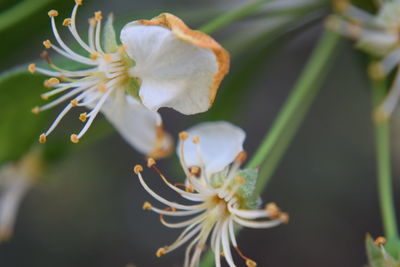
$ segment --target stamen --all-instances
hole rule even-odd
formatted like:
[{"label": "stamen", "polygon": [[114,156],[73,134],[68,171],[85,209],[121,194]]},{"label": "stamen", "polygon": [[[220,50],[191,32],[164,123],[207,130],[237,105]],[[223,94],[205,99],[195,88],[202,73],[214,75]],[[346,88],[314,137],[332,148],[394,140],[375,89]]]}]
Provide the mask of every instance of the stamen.
[{"label": "stamen", "polygon": [[95,17],[94,17],[96,21],[99,21],[103,19],[102,12],[101,11],[97,11],[96,13],[95,11]]},{"label": "stamen", "polygon": [[36,69],[36,65],[32,63],[33,64],[29,64],[28,69],[30,73],[34,73]]},{"label": "stamen", "polygon": [[54,77],[51,78],[47,80],[48,85],[52,86],[55,85],[59,84],[60,82],[60,80]]},{"label": "stamen", "polygon": [[30,111],[35,114],[36,114],[36,115],[40,113],[40,108],[37,106],[35,107]]},{"label": "stamen", "polygon": [[163,256],[167,253],[168,247],[161,247],[163,248],[159,248],[156,253],[156,256],[159,257]]},{"label": "stamen", "polygon": [[46,143],[46,136],[43,132],[43,134],[41,134],[39,138],[39,142],[43,144]]},{"label": "stamen", "polygon": [[386,244],[386,238],[382,236],[381,236],[377,238],[376,238],[374,242],[374,244],[378,246],[382,246]]},{"label": "stamen", "polygon": [[237,246],[234,246],[235,249],[239,256],[243,259],[244,259],[247,267],[256,267],[257,265],[257,263],[244,255],[241,251]]},{"label": "stamen", "polygon": [[74,99],[70,101],[71,105],[74,107],[76,107],[78,105],[79,101],[76,99]]},{"label": "stamen", "polygon": [[80,120],[83,122],[85,122],[87,118],[87,113],[85,112],[83,113],[81,113],[79,117],[79,121]]},{"label": "stamen", "polygon": [[192,141],[193,141],[194,144],[198,144],[200,140],[199,136],[195,136]]},{"label": "stamen", "polygon": [[43,44],[46,49],[50,49],[52,45],[50,41],[51,40],[47,40],[43,41]]},{"label": "stamen", "polygon": [[284,224],[288,224],[289,222],[289,214],[285,212],[281,212],[278,219]]},{"label": "stamen", "polygon": [[278,218],[281,213],[281,212],[280,208],[275,204],[277,203],[272,202],[267,204],[266,203],[265,209],[268,211],[269,215],[270,218],[274,219]]},{"label": "stamen", "polygon": [[55,17],[59,15],[58,11],[56,10],[50,10],[48,13],[49,17]]},{"label": "stamen", "polygon": [[201,173],[201,169],[197,166],[193,166],[189,168],[189,170],[190,174],[195,175],[193,176],[199,177]]},{"label": "stamen", "polygon": [[179,138],[183,141],[185,141],[189,136],[190,135],[186,132],[180,132],[179,134]]},{"label": "stamen", "polygon": [[244,151],[240,151],[242,152],[239,152],[235,159],[235,161],[241,164],[242,164],[246,161],[247,157],[247,153]]},{"label": "stamen", "polygon": [[150,168],[152,168],[156,163],[156,161],[152,158],[148,158],[147,162],[147,166]]},{"label": "stamen", "polygon": [[70,137],[71,142],[74,143],[79,143],[79,139],[76,134],[72,134]]},{"label": "stamen", "polygon": [[134,173],[137,174],[138,174],[143,171],[143,167],[140,165],[136,165],[133,170],[134,170]]},{"label": "stamen", "polygon": [[83,0],[75,0],[75,3],[78,5],[82,5],[83,4]]},{"label": "stamen", "polygon": [[143,207],[142,206],[143,210],[151,210],[152,208],[152,207],[151,203],[147,202],[144,202]]},{"label": "stamen", "polygon": [[70,25],[72,20],[70,19],[72,18],[66,18],[65,20],[64,18],[63,25],[64,26],[69,26]]}]

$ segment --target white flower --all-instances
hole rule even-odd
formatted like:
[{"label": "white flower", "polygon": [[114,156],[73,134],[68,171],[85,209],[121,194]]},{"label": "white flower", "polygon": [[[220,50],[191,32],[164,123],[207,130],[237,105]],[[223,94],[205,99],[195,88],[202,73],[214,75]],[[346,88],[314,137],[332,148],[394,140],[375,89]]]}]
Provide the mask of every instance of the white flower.
[{"label": "white flower", "polygon": [[34,114],[49,109],[69,99],[70,101],[47,131],[41,135],[40,140],[43,143],[65,115],[75,106],[88,107],[92,111],[80,114],[80,120],[86,123],[80,133],[71,135],[71,141],[77,143],[86,132],[99,112],[102,111],[128,142],[144,154],[161,156],[171,150],[172,141],[162,130],[162,122],[157,110],[162,107],[170,107],[184,114],[193,114],[206,111],[213,102],[219,85],[229,68],[229,54],[215,41],[207,35],[190,29],[178,18],[170,14],[162,14],[150,20],[139,20],[126,24],[119,35],[122,45],[118,46],[112,23],[111,15],[105,26],[103,42],[101,42],[102,12],[96,12],[94,17],[89,20],[88,43],[83,40],[77,31],[75,21],[78,8],[83,0],[77,0],[71,16],[63,21],[63,25],[67,27],[84,52],[78,53],[68,47],[60,37],[55,20],[58,15],[56,9],[49,12],[53,32],[58,46],[47,40],[43,42],[45,48],[54,50],[63,56],[89,68],[76,71],[70,71],[59,67],[50,61],[47,51],[43,55],[53,71],[37,67],[33,64],[28,67],[31,72],[39,72],[52,77],[45,81],[45,85],[53,90],[42,95],[44,100],[63,92],[62,96],[47,104],[33,109]]},{"label": "white flower", "polygon": [[[400,0],[384,1],[381,5],[376,15],[369,14],[363,10],[352,5],[346,0],[336,0],[334,3],[334,8],[339,15],[333,15],[328,18],[327,23],[328,28],[352,39],[356,40],[356,47],[373,56],[383,59],[370,65],[369,72],[371,78],[379,80],[384,78],[395,69],[399,67],[400,59]],[[391,89],[385,100],[376,111],[375,116],[378,121],[386,120],[392,113],[397,105],[400,95],[400,73],[398,70]]]},{"label": "white flower", "polygon": [[[198,125],[180,134],[180,143],[177,148],[182,167],[187,177],[186,184],[183,184],[184,190],[175,185],[171,184],[155,165],[155,161],[150,158],[147,165],[158,173],[167,186],[176,192],[186,200],[194,202],[190,205],[170,201],[162,197],[152,190],[145,182],[142,175],[143,168],[139,165],[135,166],[134,171],[138,176],[141,184],[150,195],[168,207],[164,209],[157,208],[148,202],[142,207],[146,210],[151,210],[159,214],[162,224],[171,228],[185,228],[177,240],[170,245],[160,248],[157,252],[157,256],[161,256],[176,249],[185,243],[190,242],[186,249],[184,267],[194,267],[199,265],[200,258],[208,238],[215,256],[216,266],[221,266],[221,256],[222,254],[229,266],[236,266],[233,260],[231,249],[231,245],[245,262],[247,266],[256,266],[255,262],[246,256],[239,250],[235,236],[234,225],[255,228],[270,228],[288,221],[288,215],[284,213],[273,203],[268,204],[264,209],[256,209],[259,203],[258,198],[254,193],[257,171],[253,169],[240,170],[240,166],[246,157],[242,146],[246,135],[241,129],[226,122],[212,122]],[[167,222],[164,216],[179,217],[193,216],[181,222],[175,223]],[[189,137],[193,138],[191,143],[186,141]]]},{"label": "white flower", "polygon": [[20,203],[21,203],[27,192],[31,187],[35,180],[38,179],[42,172],[43,167],[39,150],[34,150],[30,152],[20,160],[15,162],[5,164],[0,167],[0,242],[9,240],[12,236],[15,222]]}]

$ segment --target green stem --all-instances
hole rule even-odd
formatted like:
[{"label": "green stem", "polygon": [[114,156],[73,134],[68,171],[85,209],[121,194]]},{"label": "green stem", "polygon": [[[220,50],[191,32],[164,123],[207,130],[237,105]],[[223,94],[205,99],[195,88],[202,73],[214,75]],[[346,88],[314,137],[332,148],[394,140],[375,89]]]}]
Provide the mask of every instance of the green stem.
[{"label": "green stem", "polygon": [[251,14],[256,11],[259,7],[268,2],[272,0],[257,0],[255,1],[243,6],[228,12],[218,17],[202,27],[199,30],[208,34],[210,34],[226,26],[235,21],[243,18]]},{"label": "green stem", "polygon": [[[268,175],[260,176],[256,190],[260,193],[265,187],[273,171],[279,162],[284,152],[288,146],[297,130],[304,118],[333,61],[336,49],[339,43],[340,38],[337,34],[330,32],[325,32],[319,41],[312,55],[299,79],[278,115],[271,129],[265,137],[260,147],[253,158],[252,158],[246,167],[255,167],[262,164],[266,160],[266,169],[269,170]],[[213,266],[214,260],[213,254],[209,252],[203,259],[200,267],[208,267]]]},{"label": "green stem", "polygon": [[[375,140],[376,148],[377,170],[378,188],[381,212],[385,236],[389,239],[398,239],[398,234],[394,203],[393,200],[392,180],[391,167],[390,142],[390,130],[389,121],[379,122],[374,121]],[[373,101],[373,108],[374,108],[381,104],[385,97],[386,87],[384,83],[373,83],[372,95]]]},{"label": "green stem", "polygon": [[337,34],[330,32],[325,32],[319,41],[304,70],[297,82],[292,92],[284,104],[271,128],[264,138],[258,150],[246,167],[253,168],[264,163],[261,171],[265,174],[260,176],[257,186],[257,192],[259,193],[263,190],[270,179],[276,167],[279,163],[284,153],[289,145],[302,122],[313,101],[333,62],[335,51],[339,43],[340,38]]}]

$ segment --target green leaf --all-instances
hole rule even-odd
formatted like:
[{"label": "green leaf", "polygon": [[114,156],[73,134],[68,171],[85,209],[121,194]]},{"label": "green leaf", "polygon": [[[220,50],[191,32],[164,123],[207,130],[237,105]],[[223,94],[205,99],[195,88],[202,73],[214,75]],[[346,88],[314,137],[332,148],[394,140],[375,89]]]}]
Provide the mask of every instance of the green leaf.
[{"label": "green leaf", "polygon": [[0,163],[18,158],[30,148],[32,144],[38,142],[38,135],[43,129],[48,121],[49,112],[38,115],[34,115],[30,110],[41,102],[39,96],[43,90],[43,83],[44,77],[41,75],[33,75],[27,71],[22,69],[17,69],[0,75],[0,112],[1,116],[0,125]]},{"label": "green leaf", "polygon": [[114,22],[114,17],[112,13],[110,13],[106,22],[104,29],[104,37],[103,41],[105,50],[107,53],[113,53],[117,51],[118,50],[118,46],[116,34],[113,24]]}]

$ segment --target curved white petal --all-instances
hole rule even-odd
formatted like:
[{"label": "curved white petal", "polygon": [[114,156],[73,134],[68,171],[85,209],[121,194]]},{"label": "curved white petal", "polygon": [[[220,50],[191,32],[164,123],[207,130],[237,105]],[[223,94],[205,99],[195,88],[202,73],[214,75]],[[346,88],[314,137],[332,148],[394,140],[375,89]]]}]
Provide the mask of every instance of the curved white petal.
[{"label": "curved white petal", "polygon": [[[209,175],[221,171],[228,165],[233,162],[239,152],[243,151],[243,144],[246,134],[242,129],[228,122],[222,121],[218,121],[214,122],[207,122],[199,124],[187,130],[189,137],[184,144],[184,158],[188,167],[195,166],[201,166],[201,160],[198,151],[199,150],[206,169],[206,174]],[[195,136],[199,136],[199,142],[196,146],[192,141]],[[179,141],[177,152],[179,157],[182,158],[179,151],[180,143],[183,141]]]},{"label": "curved white petal", "polygon": [[[228,70],[229,62],[229,57],[226,51],[221,47],[210,37],[204,34],[188,29],[181,20],[170,14],[166,14],[149,21],[135,21],[128,24],[121,31],[121,42],[125,45],[127,54],[137,63],[130,70],[130,75],[138,78],[142,81],[139,93],[144,105],[150,109],[156,110],[162,107],[169,107],[185,114],[194,114],[208,110],[213,101],[220,82]],[[164,23],[160,22],[161,17]]]},{"label": "curved white petal", "polygon": [[143,154],[155,157],[162,157],[170,152],[172,145],[172,140],[169,135],[163,131],[160,116],[157,112],[149,110],[138,101],[120,90],[117,95],[108,99],[102,107],[102,111],[106,117],[114,126],[124,139],[137,150]]}]

